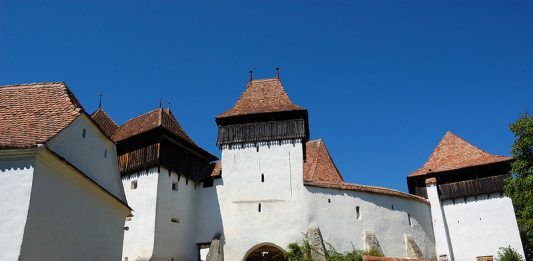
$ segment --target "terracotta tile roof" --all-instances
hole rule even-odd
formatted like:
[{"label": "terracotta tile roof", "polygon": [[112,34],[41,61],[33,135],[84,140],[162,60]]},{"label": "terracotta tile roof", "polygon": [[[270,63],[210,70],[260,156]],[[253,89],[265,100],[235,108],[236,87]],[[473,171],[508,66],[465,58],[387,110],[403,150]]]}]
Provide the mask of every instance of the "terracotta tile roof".
[{"label": "terracotta tile roof", "polygon": [[200,179],[202,180],[208,178],[220,178],[222,174],[222,170],[221,161],[218,160],[218,161],[213,162],[208,165],[202,170]]},{"label": "terracotta tile roof", "polygon": [[424,175],[432,173],[454,170],[470,167],[483,165],[500,162],[508,161],[512,160],[512,157],[494,155],[484,151],[469,143],[449,131],[444,136],[424,165],[414,172],[409,175],[408,177]]},{"label": "terracotta tile roof", "polygon": [[35,145],[44,143],[53,137],[66,127],[83,111],[82,107],[65,83],[61,82],[50,82],[46,83],[37,83],[0,86],[0,148],[17,148],[30,147]]},{"label": "terracotta tile roof", "polygon": [[221,161],[217,161],[210,164],[213,165],[213,168],[210,174],[211,177],[213,178],[217,178],[221,177],[222,173],[222,168]]},{"label": "terracotta tile roof", "polygon": [[153,129],[161,127],[167,130],[181,138],[192,145],[197,146],[195,142],[187,135],[170,110],[165,110],[161,108],[158,108],[154,110],[129,120],[120,126],[113,135],[112,137],[115,142],[118,142],[139,134],[144,133]]},{"label": "terracotta tile roof", "polygon": [[331,182],[342,183],[343,179],[341,175],[335,165],[323,141],[320,139],[318,140],[310,141],[306,143],[306,160],[304,164],[304,182]]},{"label": "terracotta tile roof", "polygon": [[248,83],[246,89],[239,99],[231,109],[217,116],[217,119],[235,116],[239,116],[253,114],[277,112],[306,110],[303,108],[293,103],[288,96],[279,79],[275,78],[269,79],[254,80]]},{"label": "terracotta tile roof", "polygon": [[100,108],[92,114],[91,113],[91,117],[94,121],[106,135],[110,138],[111,138],[118,128],[118,126],[111,118],[103,109]]},{"label": "terracotta tile roof", "polygon": [[340,173],[336,167],[322,139],[318,140],[310,141],[306,143],[306,161],[304,164],[304,183],[306,186],[336,189],[358,191],[370,193],[375,193],[390,196],[399,197],[411,200],[416,200],[428,204],[427,200],[421,197],[405,193],[395,190],[379,187],[345,183]]}]

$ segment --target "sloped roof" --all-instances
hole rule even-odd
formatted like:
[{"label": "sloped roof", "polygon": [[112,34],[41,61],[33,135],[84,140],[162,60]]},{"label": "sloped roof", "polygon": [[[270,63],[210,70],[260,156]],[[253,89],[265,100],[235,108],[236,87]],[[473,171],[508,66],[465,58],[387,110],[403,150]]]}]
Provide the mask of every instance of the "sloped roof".
[{"label": "sloped roof", "polygon": [[305,108],[298,106],[291,101],[280,81],[277,77],[272,79],[253,80],[249,82],[244,92],[231,109],[217,116],[217,118],[222,118],[254,114],[265,113],[305,110]]},{"label": "sloped roof", "polygon": [[216,178],[220,178],[222,174],[222,168],[221,161],[219,160],[214,162],[213,162],[206,166],[202,171],[200,176],[200,180],[206,179],[209,178],[215,179]]},{"label": "sloped roof", "polygon": [[304,181],[309,182],[319,181],[322,182],[338,182],[342,183],[343,179],[341,175],[335,165],[323,141],[320,139],[318,140],[310,141],[306,143],[306,161],[304,164]]},{"label": "sloped roof", "polygon": [[418,176],[439,172],[454,170],[471,167],[512,160],[512,157],[494,155],[484,151],[467,142],[448,130],[424,165],[414,172],[409,175],[409,177]]},{"label": "sloped roof", "polygon": [[0,87],[0,148],[18,148],[31,147],[38,144],[42,144],[49,140],[65,128],[83,111],[82,107],[65,83],[61,82],[44,82],[42,83],[37,83],[10,85]]},{"label": "sloped roof", "polygon": [[111,138],[118,128],[118,126],[112,119],[103,109],[99,108],[92,115],[91,113],[91,117],[94,121],[109,138]]},{"label": "sloped roof", "polygon": [[306,142],[306,160],[304,164],[304,184],[307,186],[325,188],[356,191],[370,193],[374,193],[388,196],[392,196],[412,200],[416,200],[423,203],[428,204],[427,200],[421,197],[405,193],[395,190],[381,187],[353,184],[344,182],[342,176],[336,167],[322,139],[317,140]]},{"label": "sloped roof", "polygon": [[112,137],[115,142],[121,141],[131,137],[151,130],[160,127],[165,129],[178,136],[192,145],[196,146],[196,143],[187,135],[170,110],[165,110],[161,108],[158,108],[154,110],[129,120],[120,126],[113,135]]}]

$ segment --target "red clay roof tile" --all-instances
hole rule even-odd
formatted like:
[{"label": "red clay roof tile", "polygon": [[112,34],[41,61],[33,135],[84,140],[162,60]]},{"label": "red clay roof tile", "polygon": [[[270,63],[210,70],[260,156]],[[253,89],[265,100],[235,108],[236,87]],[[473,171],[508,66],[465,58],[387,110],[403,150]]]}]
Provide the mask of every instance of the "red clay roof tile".
[{"label": "red clay roof tile", "polygon": [[253,114],[277,112],[306,110],[304,108],[297,105],[291,101],[278,78],[271,79],[254,80],[248,83],[247,88],[231,109],[217,116],[217,118],[223,118],[235,116],[239,116]]},{"label": "red clay roof tile", "polygon": [[424,175],[432,173],[454,170],[470,167],[483,165],[500,162],[508,161],[512,160],[512,157],[494,155],[484,151],[469,143],[449,131],[444,136],[424,165],[414,172],[409,175],[408,177]]},{"label": "red clay roof tile", "polygon": [[19,148],[30,147],[44,143],[53,137],[69,125],[83,110],[83,109],[73,94],[63,82],[51,82],[47,83],[37,83],[0,86],[0,148]]},{"label": "red clay roof tile", "polygon": [[173,133],[184,140],[188,142],[192,145],[196,146],[196,144],[185,132],[177,121],[171,111],[160,108],[154,110],[129,120],[120,126],[117,130],[112,136],[114,141],[118,142],[139,134],[149,131],[156,128],[161,127]]},{"label": "red clay roof tile", "polygon": [[310,141],[306,143],[306,160],[304,164],[304,181],[309,182],[315,181],[324,182],[333,182],[342,183],[343,179],[341,175],[335,165],[323,141],[321,140]]},{"label": "red clay roof tile", "polygon": [[386,188],[380,187],[361,185],[357,184],[345,183],[340,173],[336,167],[323,141],[320,140],[306,142],[306,161],[304,164],[304,183],[306,186],[356,191],[380,194],[390,196],[398,197],[411,200],[416,200],[426,204],[428,204],[427,200],[421,197]]},{"label": "red clay roof tile", "polygon": [[109,138],[111,138],[118,128],[118,126],[111,118],[103,109],[100,108],[92,114],[91,113],[91,117],[94,121]]}]

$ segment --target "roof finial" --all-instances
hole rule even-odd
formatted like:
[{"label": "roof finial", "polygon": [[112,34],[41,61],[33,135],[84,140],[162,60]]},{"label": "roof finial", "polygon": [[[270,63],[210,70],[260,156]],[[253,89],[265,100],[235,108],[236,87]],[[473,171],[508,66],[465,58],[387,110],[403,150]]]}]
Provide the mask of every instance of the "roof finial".
[{"label": "roof finial", "polygon": [[280,66],[276,65],[276,79],[279,79],[279,67]]},{"label": "roof finial", "polygon": [[170,98],[169,98],[167,110],[170,111],[170,104],[171,106]]},{"label": "roof finial", "polygon": [[100,91],[99,98],[99,104],[98,108],[101,109],[102,107],[102,91]]},{"label": "roof finial", "polygon": [[251,82],[253,78],[252,76],[253,72],[252,68],[250,68],[250,72],[249,70],[250,76],[249,81]]},{"label": "roof finial", "polygon": [[160,99],[159,108],[162,108],[162,96]]}]

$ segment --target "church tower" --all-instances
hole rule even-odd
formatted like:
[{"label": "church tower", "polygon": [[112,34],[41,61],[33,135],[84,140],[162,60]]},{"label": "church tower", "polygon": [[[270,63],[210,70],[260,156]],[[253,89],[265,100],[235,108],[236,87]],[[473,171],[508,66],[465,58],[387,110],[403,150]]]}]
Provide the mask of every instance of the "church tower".
[{"label": "church tower", "polygon": [[[222,168],[223,186],[217,187],[224,227],[225,242],[224,251],[226,257],[232,256],[241,257],[247,254],[240,251],[267,243],[283,247],[289,243],[288,239],[301,237],[301,231],[306,231],[307,227],[300,216],[304,207],[300,204],[303,193],[303,171],[305,143],[309,140],[308,113],[306,109],[295,104],[291,101],[278,77],[269,79],[252,80],[251,76],[246,89],[231,109],[215,117],[218,128],[218,136],[217,143],[222,152],[221,160]],[[251,235],[243,238],[243,234]]]}]

